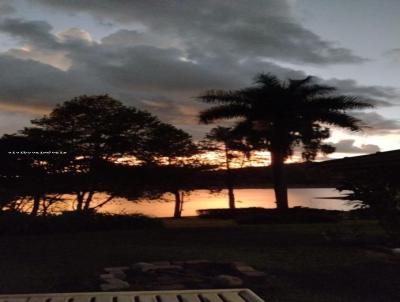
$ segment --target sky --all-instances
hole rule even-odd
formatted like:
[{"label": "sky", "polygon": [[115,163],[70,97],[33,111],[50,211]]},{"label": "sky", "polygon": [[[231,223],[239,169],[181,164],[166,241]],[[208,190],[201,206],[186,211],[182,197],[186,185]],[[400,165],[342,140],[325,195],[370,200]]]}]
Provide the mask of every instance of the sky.
[{"label": "sky", "polygon": [[261,72],[269,72],[283,79],[315,76],[317,81],[337,87],[340,93],[359,96],[377,105],[374,109],[353,113],[371,127],[357,134],[336,130],[328,141],[338,149],[334,157],[350,156],[387,150],[400,149],[400,14],[400,1],[396,0],[201,0],[149,0],[145,1],[111,0],[0,0],[0,133],[13,133],[29,124],[30,120],[46,114],[57,104],[83,94],[109,94],[127,104],[150,111],[161,119],[187,131],[196,139],[202,138],[210,126],[199,125],[196,114],[206,106],[194,98],[208,89],[238,89],[251,85],[255,75]]}]

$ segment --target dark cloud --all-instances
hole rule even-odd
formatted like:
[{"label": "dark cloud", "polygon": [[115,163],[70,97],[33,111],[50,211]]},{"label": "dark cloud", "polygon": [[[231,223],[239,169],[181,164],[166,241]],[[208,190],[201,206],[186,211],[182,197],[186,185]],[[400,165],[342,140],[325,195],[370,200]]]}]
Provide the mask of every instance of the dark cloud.
[{"label": "dark cloud", "polygon": [[385,56],[389,57],[392,61],[396,63],[400,63],[400,48],[395,48],[385,52],[384,55]]},{"label": "dark cloud", "polygon": [[375,112],[357,112],[353,113],[353,117],[354,116],[362,121],[366,126],[363,132],[370,134],[381,134],[381,135],[393,133],[399,133],[400,127],[400,120],[396,119],[391,119],[387,118]]},{"label": "dark cloud", "polygon": [[72,28],[58,35],[54,35],[52,32],[53,27],[48,23],[44,21],[30,21],[14,18],[6,18],[0,21],[0,31],[23,43],[26,43],[31,46],[46,51],[57,51],[66,50],[75,51],[84,46],[91,44],[90,35],[86,32],[77,28]]},{"label": "dark cloud", "polygon": [[[2,84],[5,91],[14,92],[13,88],[19,87],[19,78],[23,77],[22,93],[24,97],[19,97],[20,102],[24,102],[25,96],[34,95],[32,90],[25,86],[33,87],[37,86],[37,90],[55,93],[55,89],[61,88],[67,92],[72,91],[90,90],[97,85],[104,88],[110,89],[110,93],[124,94],[125,97],[132,94],[139,98],[176,98],[189,100],[205,89],[216,88],[237,88],[249,84],[249,80],[254,76],[254,70],[269,71],[283,77],[292,76],[304,76],[302,72],[280,67],[276,64],[255,58],[239,62],[236,57],[227,55],[223,57],[205,57],[195,61],[185,59],[185,52],[178,48],[165,48],[148,45],[139,39],[135,44],[134,38],[136,34],[132,32],[124,32],[125,40],[129,42],[124,44],[118,36],[121,31],[104,38],[102,43],[91,42],[80,29],[67,30],[68,34],[62,33],[57,36],[51,33],[51,26],[44,22],[26,21],[15,19],[8,19],[0,25],[0,30],[29,42],[29,50],[15,49],[9,50],[7,54],[1,56],[2,66],[8,70],[14,68],[15,72],[4,75]],[[68,69],[63,72],[46,64],[41,64],[30,59],[39,60],[34,56],[43,51],[48,56],[52,53],[64,54],[66,59],[70,60]],[[27,66],[26,72],[22,73],[23,65]],[[33,77],[33,81],[27,81],[28,77]],[[132,36],[131,40],[127,39],[126,35]],[[76,88],[64,89],[71,86]],[[45,87],[46,82],[49,87]]]},{"label": "dark cloud", "polygon": [[28,21],[12,18],[7,18],[0,22],[0,31],[8,34],[14,38],[18,39],[25,43],[29,43],[35,45],[39,47],[50,49],[57,47],[58,43],[55,41],[55,37],[51,33],[52,26],[46,22],[42,21]]},{"label": "dark cloud", "polygon": [[6,1],[0,1],[0,17],[1,17],[13,14],[17,11],[16,10],[11,4]]},{"label": "dark cloud", "polygon": [[358,84],[355,80],[351,79],[331,79],[322,81],[326,84],[337,88],[339,92],[343,94],[356,95],[362,98],[372,104],[378,106],[390,106],[394,104],[399,98],[399,92],[396,88],[390,87],[381,86],[373,85],[362,85]]},{"label": "dark cloud", "polygon": [[[88,72],[117,87],[123,89],[127,88],[172,90],[187,91],[200,90],[212,88],[237,88],[248,83],[255,70],[271,72],[283,78],[304,76],[303,72],[281,67],[273,63],[257,57],[243,58],[227,53],[213,56],[200,56],[193,60],[188,58],[186,52],[178,47],[166,47],[174,42],[153,38],[136,31],[128,30],[120,30],[102,39],[101,43],[92,42],[88,33],[76,28],[71,29],[57,36],[51,33],[52,27],[47,23],[40,21],[25,21],[17,19],[7,19],[0,24],[0,30],[29,43],[34,50],[45,52],[47,56],[51,51],[65,52],[67,58],[71,59],[71,70],[84,73]],[[376,87],[365,87],[357,86],[354,80],[335,80],[334,84],[343,88],[344,92],[353,91],[362,92],[374,97],[392,96],[384,88]],[[18,57],[29,58],[29,54],[25,52],[21,55],[21,50],[14,50],[9,53]],[[154,41],[157,41],[158,45],[154,47]]]},{"label": "dark cloud", "polygon": [[80,75],[76,75],[72,72],[68,73],[62,71],[49,65],[44,64],[31,60],[23,60],[4,55],[0,55],[0,70],[5,71],[0,73],[0,100],[5,103],[20,105],[51,106],[61,101],[64,101],[66,97],[87,92],[93,91],[91,83],[84,80]]},{"label": "dark cloud", "polygon": [[33,104],[40,105],[50,105],[54,102],[54,98],[59,92],[58,87],[67,80],[69,83],[69,79],[63,75],[61,71],[53,67],[31,60],[21,60],[5,55],[0,55],[0,69],[10,71],[0,73],[0,97],[2,101],[17,104],[24,104],[29,105]]},{"label": "dark cloud", "polygon": [[123,47],[130,47],[140,45],[152,46],[162,48],[170,48],[172,47],[182,49],[184,48],[181,42],[178,38],[172,40],[170,37],[162,35],[155,33],[144,33],[137,30],[121,29],[103,38],[101,42],[106,45],[120,45]]},{"label": "dark cloud", "polygon": [[[0,69],[8,72],[0,74],[0,103],[7,104],[7,110],[12,110],[12,103],[17,111],[23,106],[40,106],[47,108],[78,95],[85,94],[101,94],[108,93],[126,103],[153,112],[165,121],[171,122],[200,137],[205,128],[197,124],[196,113],[205,106],[192,98],[209,89],[237,89],[251,84],[251,80],[257,72],[269,72],[283,79],[305,77],[305,72],[282,67],[262,57],[240,55],[234,52],[216,52],[211,55],[202,53],[202,49],[193,44],[188,48],[184,48],[183,41],[154,33],[148,34],[133,30],[120,30],[105,37],[100,41],[93,41],[88,33],[78,28],[73,28],[61,33],[54,34],[50,25],[41,21],[30,21],[9,18],[0,22],[0,30],[21,41],[27,47],[11,49],[5,54],[0,54]],[[388,87],[374,86],[360,86],[355,81],[334,79],[327,82],[339,88],[342,93],[359,94],[380,104],[395,96],[395,91]]]},{"label": "dark cloud", "polygon": [[341,153],[346,153],[365,154],[379,152],[380,150],[379,146],[374,144],[363,144],[359,147],[354,145],[355,141],[355,140],[351,139],[348,139],[344,140],[340,140],[340,141],[336,143],[332,143],[330,144],[336,148],[336,152]]},{"label": "dark cloud", "polygon": [[0,127],[1,131],[0,134],[7,133],[14,133],[17,129],[21,129],[29,124],[29,120],[36,116],[34,115],[25,113],[21,113],[4,111],[4,112],[0,111]]},{"label": "dark cloud", "polygon": [[[85,1],[40,0],[35,2],[58,9],[62,9],[73,12],[82,12],[90,14],[102,20],[110,20],[126,24],[141,25],[144,29],[144,35],[178,41],[191,59],[196,59],[200,56],[213,56],[217,54],[232,54],[244,57],[263,57],[295,62],[304,62],[316,64],[345,63],[357,63],[365,60],[355,55],[348,49],[336,46],[333,42],[324,40],[314,33],[302,26],[293,18],[290,7],[286,1],[278,0],[263,0],[241,1],[207,0],[202,1],[192,0],[180,1],[176,0],[164,1],[151,0],[147,1],[120,1],[117,6],[115,1],[107,0]],[[153,39],[156,44],[158,39]]]}]

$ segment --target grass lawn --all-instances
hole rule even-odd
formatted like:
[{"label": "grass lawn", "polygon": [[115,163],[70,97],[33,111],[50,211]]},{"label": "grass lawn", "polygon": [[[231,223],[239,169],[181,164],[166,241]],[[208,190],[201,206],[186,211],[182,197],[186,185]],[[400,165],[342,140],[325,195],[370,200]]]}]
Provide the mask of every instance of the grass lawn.
[{"label": "grass lawn", "polygon": [[[179,222],[167,220],[165,229],[49,235],[22,237],[0,237],[0,293],[26,293],[82,291],[98,291],[96,276],[107,266],[125,266],[140,261],[207,259],[213,260],[242,261],[268,273],[270,282],[266,284],[253,286],[253,290],[269,301],[400,301],[400,262],[397,258],[358,247],[344,246],[327,243],[321,233],[325,230],[334,228],[334,225],[271,225],[237,226],[233,222],[212,220],[207,222],[190,217]],[[376,224],[372,223],[354,223],[348,227],[358,227],[370,237],[378,236],[381,232]]]}]

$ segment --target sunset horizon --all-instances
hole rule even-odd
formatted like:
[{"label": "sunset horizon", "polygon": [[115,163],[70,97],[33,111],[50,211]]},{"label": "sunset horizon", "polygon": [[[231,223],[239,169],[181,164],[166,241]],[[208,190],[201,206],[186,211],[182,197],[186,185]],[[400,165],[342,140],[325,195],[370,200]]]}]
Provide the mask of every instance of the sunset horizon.
[{"label": "sunset horizon", "polygon": [[0,0],[0,302],[361,302],[400,302],[400,0],[107,0]]}]

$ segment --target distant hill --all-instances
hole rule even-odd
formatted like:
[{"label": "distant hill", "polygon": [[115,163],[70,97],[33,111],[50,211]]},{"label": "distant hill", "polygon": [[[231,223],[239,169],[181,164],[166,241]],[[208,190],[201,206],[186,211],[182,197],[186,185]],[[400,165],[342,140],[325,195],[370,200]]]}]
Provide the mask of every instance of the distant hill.
[{"label": "distant hill", "polygon": [[[394,150],[392,151],[380,152],[372,154],[324,161],[320,162],[302,163],[287,164],[287,180],[290,187],[324,187],[335,186],[344,176],[350,172],[369,172],[379,168],[400,169],[400,150]],[[270,167],[248,167],[232,170],[237,187],[249,188],[260,187],[268,187],[272,186],[272,177]],[[224,187],[225,181],[225,170],[213,171],[203,172],[197,181],[196,186],[200,188],[214,186],[218,188]]]},{"label": "distant hill", "polygon": [[321,167],[333,168],[346,169],[369,169],[379,167],[387,167],[400,166],[400,150],[393,150],[391,151],[379,152],[372,154],[365,155],[352,157],[347,157],[339,159],[329,160],[316,163],[313,163],[313,165]]}]

